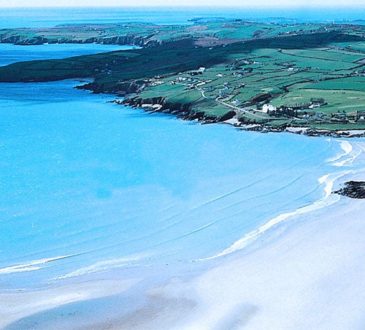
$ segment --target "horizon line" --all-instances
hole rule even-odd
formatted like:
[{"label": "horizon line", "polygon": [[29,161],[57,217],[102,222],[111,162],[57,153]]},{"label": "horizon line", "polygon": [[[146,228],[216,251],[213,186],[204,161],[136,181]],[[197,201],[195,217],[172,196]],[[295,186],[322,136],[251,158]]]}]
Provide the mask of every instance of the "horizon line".
[{"label": "horizon line", "polygon": [[49,8],[91,9],[110,8],[117,8],[154,9],[158,9],[162,8],[169,9],[179,9],[177,8],[186,9],[201,9],[203,8],[208,10],[213,9],[265,9],[314,9],[318,8],[339,9],[347,8],[348,9],[365,9],[365,3],[361,5],[351,5],[339,4],[335,6],[331,5],[322,4],[310,5],[277,5],[273,6],[269,5],[258,5],[254,6],[236,5],[226,5],[228,6],[220,5],[216,6],[202,5],[168,5],[170,6],[162,5],[154,5],[150,6],[140,5],[100,5],[86,6],[78,5],[80,6],[54,5],[46,5],[23,6],[19,5],[11,6],[1,6],[0,4],[0,9],[13,9],[15,8],[20,9]]}]

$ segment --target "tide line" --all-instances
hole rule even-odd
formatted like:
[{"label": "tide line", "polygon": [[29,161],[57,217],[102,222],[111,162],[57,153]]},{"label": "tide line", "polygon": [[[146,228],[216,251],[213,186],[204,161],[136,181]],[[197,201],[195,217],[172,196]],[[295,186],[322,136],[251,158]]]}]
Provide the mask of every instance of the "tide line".
[{"label": "tide line", "polygon": [[352,172],[353,171],[345,171],[335,175],[327,174],[318,179],[319,184],[324,185],[324,191],[325,195],[320,199],[316,201],[309,205],[299,208],[294,211],[289,212],[281,214],[265,223],[265,224],[247,234],[240,239],[235,242],[230,246],[219,253],[213,256],[206,258],[196,260],[198,261],[204,261],[214,259],[228,255],[243,249],[251,243],[256,240],[262,235],[268,231],[275,227],[281,223],[295,217],[329,206],[337,202],[340,198],[340,196],[334,195],[332,193],[333,186],[335,181],[344,176]]},{"label": "tide line", "polygon": [[59,260],[68,258],[72,256],[73,255],[67,255],[63,256],[60,256],[48,258],[33,260],[23,264],[14,265],[2,268],[0,268],[0,275],[15,273],[33,271],[38,270],[42,268],[42,265]]},{"label": "tide line", "polygon": [[146,254],[142,254],[138,255],[133,255],[125,257],[105,260],[99,261],[93,264],[76,270],[56,278],[54,279],[57,280],[71,278],[85,275],[104,271],[108,270],[137,264],[137,262],[150,256]]}]

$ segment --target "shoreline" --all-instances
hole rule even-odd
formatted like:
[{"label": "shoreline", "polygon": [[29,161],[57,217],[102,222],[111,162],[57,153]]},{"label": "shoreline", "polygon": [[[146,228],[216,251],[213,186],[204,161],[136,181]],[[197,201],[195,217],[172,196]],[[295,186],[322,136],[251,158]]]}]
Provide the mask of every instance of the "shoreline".
[{"label": "shoreline", "polygon": [[[160,103],[152,104],[136,104],[131,101],[131,99],[122,99],[115,99],[113,102],[119,105],[128,106],[135,109],[140,109],[151,114],[156,113],[172,115],[179,119],[198,122],[203,125],[214,124],[225,124],[230,125],[240,130],[260,132],[263,133],[288,133],[301,135],[305,135],[311,137],[321,137],[346,138],[361,138],[365,137],[365,130],[363,129],[336,130],[316,129],[304,126],[296,126],[274,127],[263,124],[246,124],[241,122],[234,116],[227,119],[221,118],[206,118],[195,113],[190,113],[187,105],[185,110],[180,108],[174,109],[164,108]],[[85,89],[83,85],[75,87],[79,89]],[[86,90],[90,90],[87,87]]]},{"label": "shoreline", "polygon": [[[176,36],[170,31],[164,38],[158,39],[159,31],[153,38],[144,24],[138,27],[143,30],[135,32],[143,43],[142,48],[131,51],[119,51],[77,56],[73,56],[71,62],[68,58],[60,59],[19,62],[2,67],[0,71],[0,81],[5,82],[38,82],[77,78],[93,77],[93,82],[79,87],[97,93],[112,93],[118,96],[126,96],[124,104],[146,108],[150,107],[152,111],[171,113],[185,119],[196,119],[205,124],[223,122],[235,118],[239,121],[236,126],[249,130],[268,132],[288,132],[312,136],[365,137],[365,125],[361,101],[349,107],[355,96],[361,100],[361,90],[349,89],[340,100],[337,92],[342,91],[342,80],[362,81],[363,75],[357,68],[362,66],[364,52],[356,51],[350,56],[348,50],[335,46],[340,42],[363,43],[362,37],[355,34],[352,26],[327,27],[290,33],[277,32],[266,36],[256,35],[242,39],[219,38],[211,45],[210,34],[200,34],[211,26],[207,23],[206,29],[188,30],[185,34]],[[85,38],[85,25],[66,38],[65,31],[58,31],[51,39],[38,31],[9,33],[5,31],[0,37],[0,41],[18,44],[19,42],[35,44],[47,42],[56,44],[62,42],[88,43],[101,42],[108,44],[131,44],[122,33],[134,38],[128,26],[122,31],[100,33],[107,28],[101,25]],[[318,57],[305,56],[330,63],[333,54],[326,49],[338,52],[338,56],[345,56],[351,65],[346,72],[334,76],[337,67],[328,66],[318,77],[313,65],[308,66],[301,56],[294,56],[293,64],[286,62],[286,53],[292,50],[308,52],[322,49]],[[274,73],[278,80],[276,89],[271,89],[270,75]],[[301,103],[290,103],[296,92]],[[273,67],[270,74],[263,69],[271,63]],[[246,25],[241,22],[234,29],[246,29]],[[259,56],[266,49],[270,49],[269,55]],[[287,83],[295,74],[294,81]],[[62,70],[54,69],[62,65]],[[263,78],[256,81],[257,76]],[[311,78],[307,77],[309,71]]]},{"label": "shoreline", "polygon": [[[361,138],[365,137],[365,130],[321,130],[304,127],[272,126],[265,124],[245,124],[239,120],[239,110],[228,112],[220,117],[207,116],[192,111],[189,103],[167,103],[161,97],[161,104],[154,102],[137,106],[121,103],[150,113],[172,115],[176,118],[203,124],[226,124],[241,130],[265,133],[286,133],[316,137],[326,137],[341,145],[342,151],[326,161],[335,167],[319,178],[319,193],[324,192],[322,198],[288,211],[276,206],[279,215],[275,216],[271,211],[266,221],[236,241],[229,240],[230,244],[209,258],[192,260],[176,265],[127,264],[119,268],[103,262],[96,272],[88,273],[91,267],[81,268],[62,277],[56,278],[38,287],[11,289],[7,287],[0,291],[0,319],[0,329],[9,330],[34,329],[41,330],[56,329],[95,329],[123,330],[143,329],[204,330],[271,329],[275,330],[310,329],[326,330],[365,329],[365,268],[363,264],[365,225],[362,218],[365,210],[365,200],[351,199],[340,195],[340,187],[350,180],[365,180],[365,142]],[[0,273],[36,271],[42,267],[47,268],[52,261],[69,257],[60,255],[54,258],[40,259],[27,264],[0,268]],[[126,98],[139,86],[125,83]],[[113,90],[103,92],[118,97],[118,93]],[[325,164],[314,157],[316,164]],[[77,88],[88,90],[85,84]],[[89,90],[98,93],[97,88]],[[291,201],[290,194],[284,194]],[[142,103],[150,99],[140,99]]]},{"label": "shoreline", "polygon": [[[256,241],[263,235],[279,226],[283,223],[293,221],[296,219],[311,213],[328,208],[340,201],[341,197],[354,198],[342,193],[342,189],[337,190],[338,187],[347,186],[349,181],[360,176],[363,179],[365,179],[365,169],[352,170],[348,169],[342,171],[329,173],[317,179],[319,183],[324,186],[324,196],[310,204],[302,206],[297,209],[284,213],[282,213],[266,222],[258,228],[248,233],[238,240],[234,242],[228,247],[216,255],[201,260],[201,261],[219,258],[235,253],[245,248]],[[356,150],[354,150],[354,146],[346,141],[340,142],[343,153],[340,154],[326,161],[330,163],[335,167],[339,167],[340,168],[355,161],[357,157],[361,156],[365,159],[364,151],[365,147],[365,143],[361,142],[362,146],[360,147],[356,144]]]},{"label": "shoreline", "polygon": [[[351,322],[362,322],[363,311],[359,308],[355,309],[350,297],[365,286],[362,281],[365,270],[361,257],[365,243],[360,239],[365,232],[365,226],[361,218],[365,205],[365,200],[357,200],[333,194],[332,187],[337,187],[349,179],[354,180],[365,178],[364,170],[359,165],[357,169],[349,168],[330,181],[329,175],[322,178],[326,194],[324,198],[311,204],[325,203],[318,207],[305,206],[301,209],[309,208],[306,212],[296,211],[281,215],[263,225],[264,229],[246,246],[242,240],[234,243],[219,255],[204,262],[200,262],[163,274],[157,269],[146,270],[143,275],[136,269],[113,270],[71,279],[52,289],[51,293],[47,290],[1,293],[0,297],[10,302],[11,310],[5,308],[0,312],[1,318],[0,327],[7,330],[16,329],[21,325],[38,324],[40,329],[60,329],[64,326],[77,326],[81,329],[87,329],[94,325],[96,329],[184,329],[242,329],[263,329],[271,325],[271,329],[339,329],[350,328]],[[346,141],[342,146],[343,152],[329,160],[334,166],[341,167],[351,166],[354,162],[365,163],[364,153],[358,154],[358,148],[365,148],[365,142],[358,142],[350,149]],[[311,312],[312,308],[320,309],[328,317],[324,320],[316,313]],[[365,300],[365,295],[354,302],[359,307]],[[339,308],[344,312],[333,317],[332,312]],[[30,299],[35,293],[39,300],[34,306],[34,300]],[[349,296],[350,302],[344,305],[342,298]],[[89,311],[79,315],[78,309]],[[68,312],[67,317],[58,318]],[[134,302],[128,306],[128,301]],[[101,307],[98,301],[103,302]]]}]

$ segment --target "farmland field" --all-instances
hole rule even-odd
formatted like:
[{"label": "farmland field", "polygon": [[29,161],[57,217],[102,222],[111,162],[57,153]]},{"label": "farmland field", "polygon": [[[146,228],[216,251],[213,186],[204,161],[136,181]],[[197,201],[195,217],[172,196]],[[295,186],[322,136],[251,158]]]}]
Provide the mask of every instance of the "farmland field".
[{"label": "farmland field", "polygon": [[197,19],[192,25],[159,25],[143,23],[109,24],[94,26],[62,26],[40,30],[24,29],[0,30],[0,41],[27,45],[48,42],[86,43],[90,42],[116,44],[131,43],[142,47],[137,49],[76,57],[60,60],[37,61],[15,64],[0,68],[0,81],[14,82],[19,81],[46,81],[73,78],[92,77],[95,81],[82,87],[97,92],[113,93],[126,97],[124,102],[133,106],[142,106],[146,109],[155,103],[153,108],[180,115],[185,118],[197,118],[208,121],[224,120],[233,116],[242,123],[256,123],[270,127],[284,127],[295,125],[349,129],[364,127],[361,120],[365,102],[365,27],[353,25],[319,24],[297,24],[261,23],[219,19],[206,21]]}]

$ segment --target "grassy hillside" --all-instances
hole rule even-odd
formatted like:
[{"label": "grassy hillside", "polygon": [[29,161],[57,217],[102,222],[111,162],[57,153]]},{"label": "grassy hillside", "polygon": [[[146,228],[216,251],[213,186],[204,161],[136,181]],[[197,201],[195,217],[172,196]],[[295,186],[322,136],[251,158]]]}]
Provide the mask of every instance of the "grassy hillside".
[{"label": "grassy hillside", "polygon": [[[111,92],[128,96],[126,102],[135,106],[151,106],[155,109],[177,113],[192,118],[224,120],[233,116],[243,123],[258,124],[277,128],[289,126],[324,127],[347,129],[364,126],[361,113],[364,109],[365,91],[364,85],[365,79],[365,48],[364,35],[357,28],[349,27],[340,31],[335,27],[307,26],[299,32],[291,26],[283,27],[273,36],[268,37],[277,27],[267,27],[257,24],[255,29],[253,24],[218,22],[203,28],[196,25],[186,28],[196,37],[176,36],[177,27],[167,27],[163,30],[173,34],[164,42],[155,44],[151,47],[55,60],[21,62],[0,68],[0,82],[31,82],[90,77],[95,81],[83,87],[97,92]],[[215,37],[226,38],[229,33],[241,33],[246,36],[264,29],[253,38],[209,46],[201,45],[202,39],[196,35],[206,35],[208,29]]]}]

